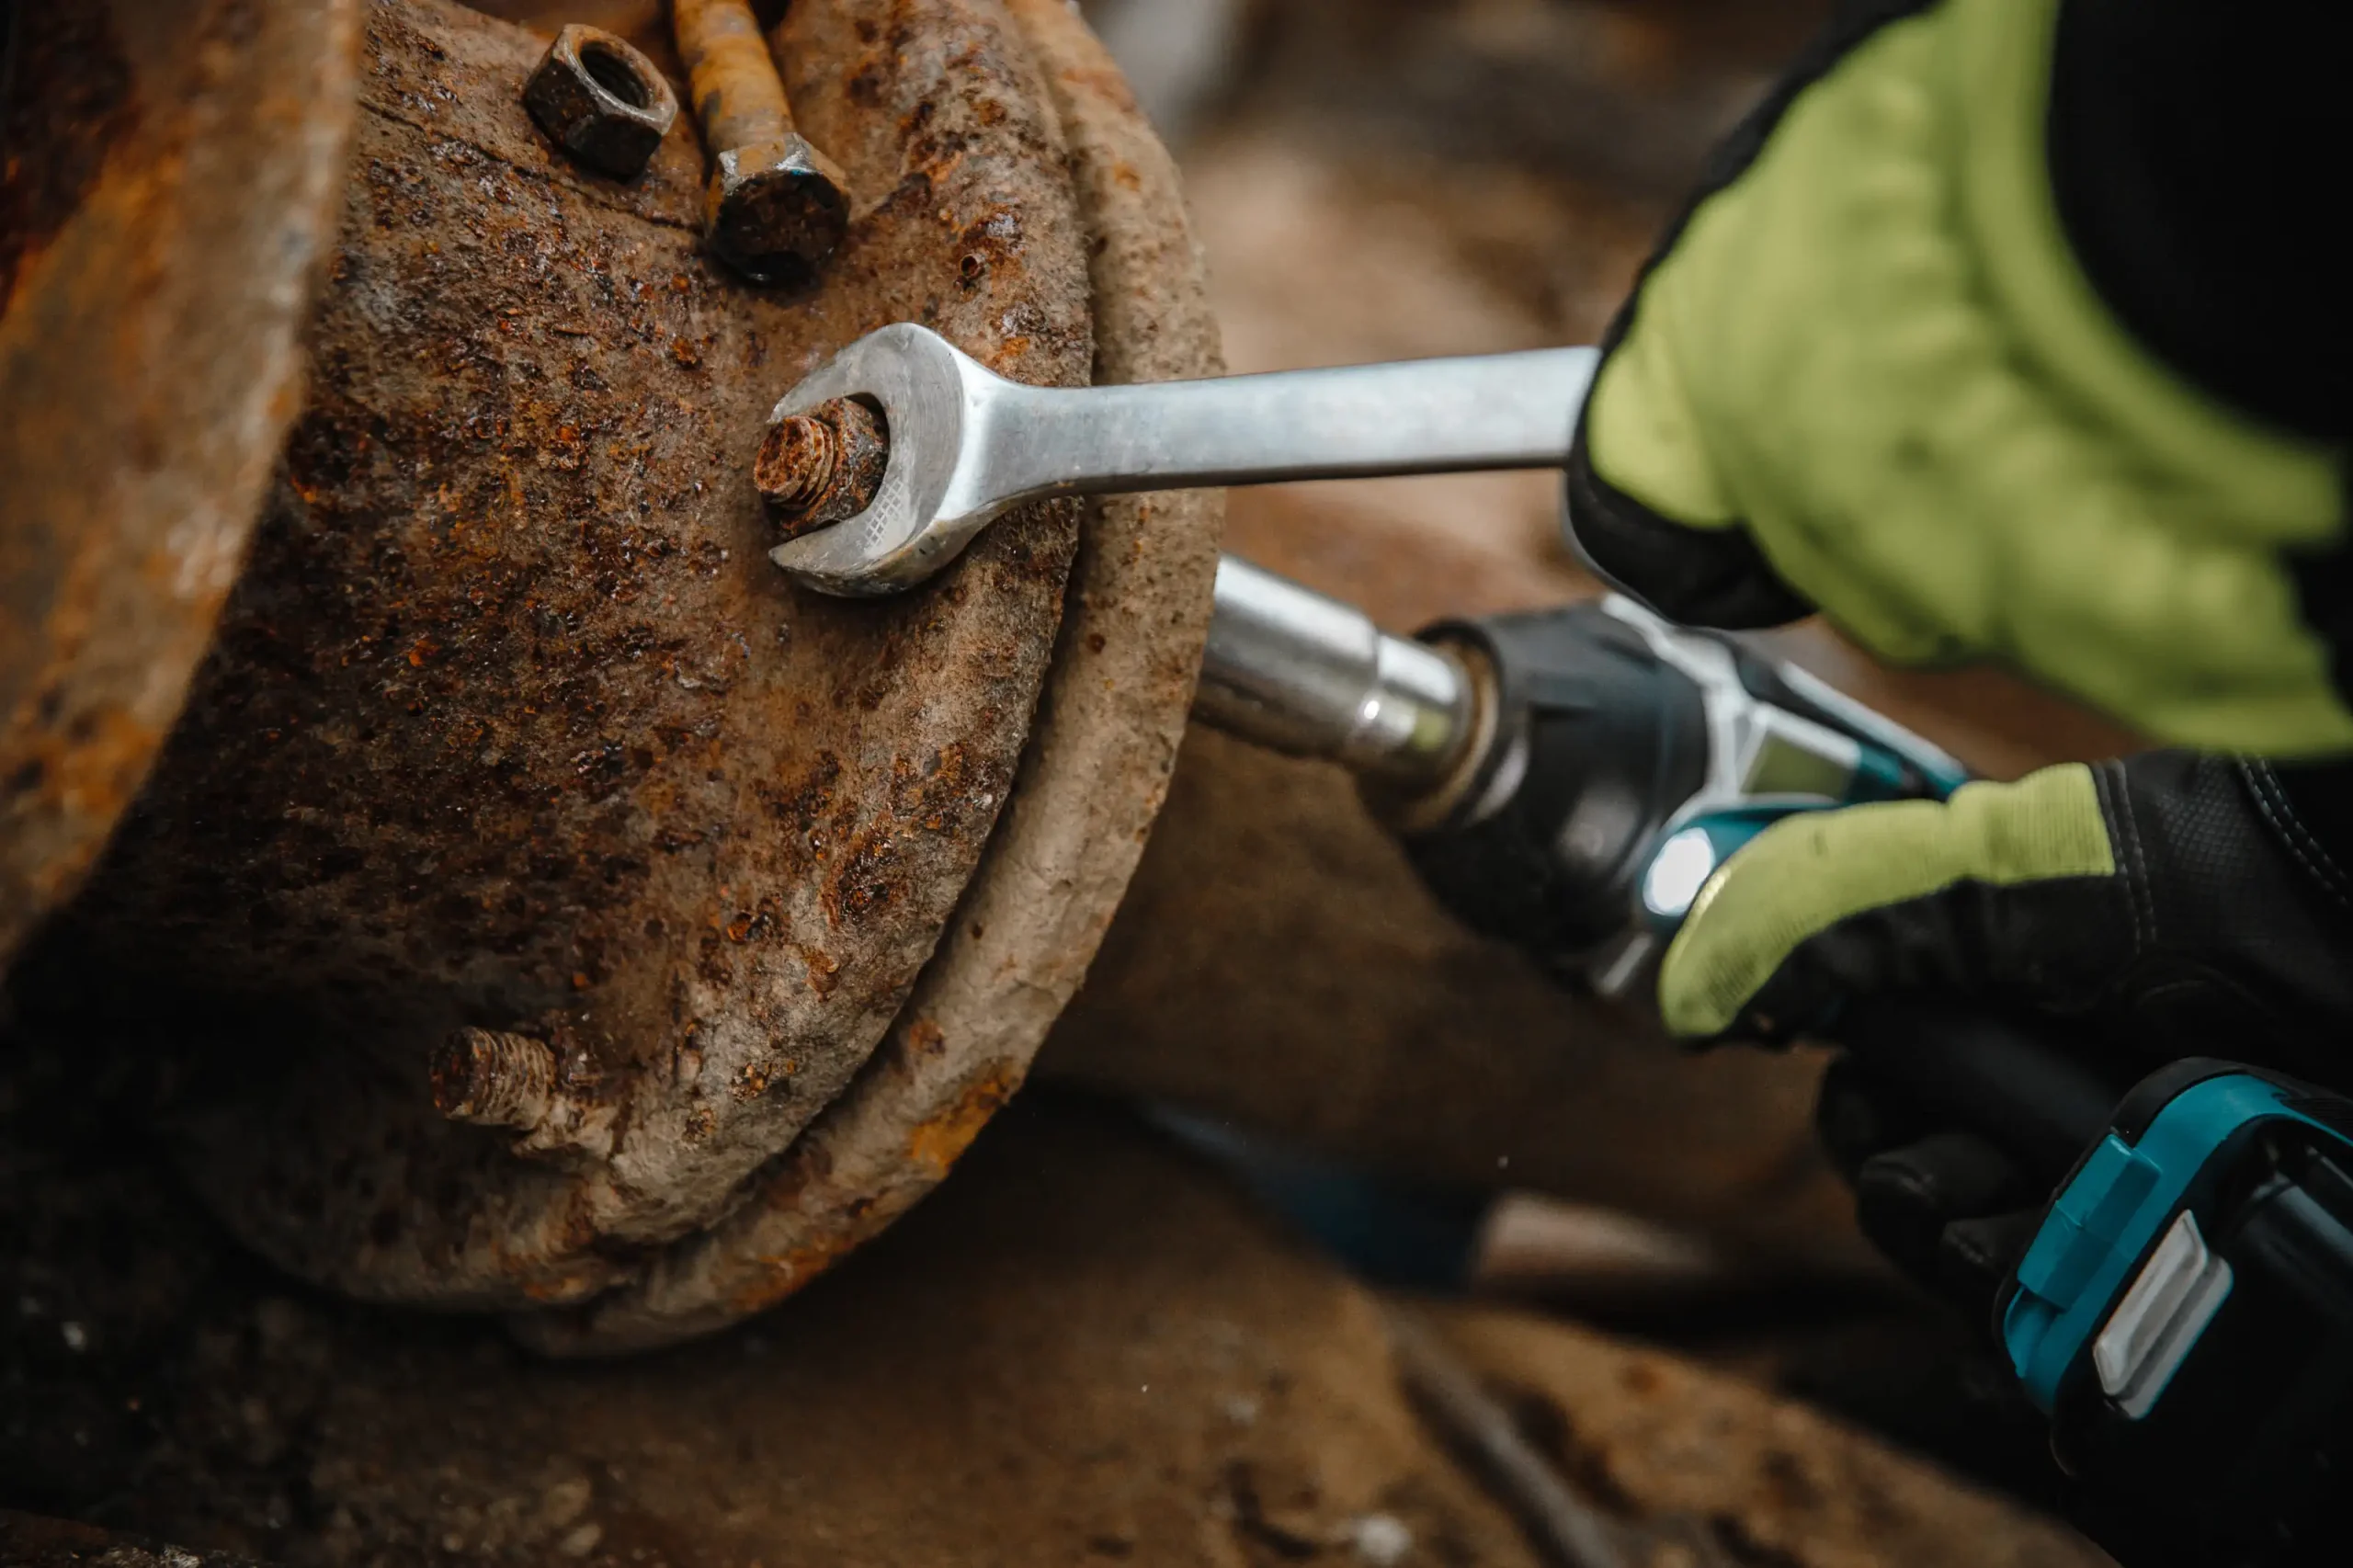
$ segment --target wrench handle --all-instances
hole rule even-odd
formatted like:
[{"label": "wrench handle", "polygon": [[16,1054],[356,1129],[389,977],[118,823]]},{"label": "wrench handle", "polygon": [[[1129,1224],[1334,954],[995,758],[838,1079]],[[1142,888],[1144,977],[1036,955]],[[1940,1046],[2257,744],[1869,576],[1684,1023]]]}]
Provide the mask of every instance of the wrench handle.
[{"label": "wrench handle", "polygon": [[995,402],[981,435],[992,471],[983,489],[1006,504],[1053,496],[1330,479],[1564,466],[1598,355],[1582,347],[1483,356],[1382,363],[1194,381],[1075,389],[1029,388]]}]

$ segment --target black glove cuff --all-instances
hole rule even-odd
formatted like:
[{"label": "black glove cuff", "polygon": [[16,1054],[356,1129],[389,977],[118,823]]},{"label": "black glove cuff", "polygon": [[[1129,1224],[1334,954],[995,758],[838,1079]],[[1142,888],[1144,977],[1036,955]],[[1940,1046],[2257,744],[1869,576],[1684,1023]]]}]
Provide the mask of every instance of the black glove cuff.
[{"label": "black glove cuff", "polygon": [[1686,625],[1737,631],[1781,625],[1811,614],[1813,607],[1782,584],[1745,530],[1735,528],[1701,531],[1672,523],[1601,479],[1587,461],[1585,433],[1580,425],[1567,474],[1565,532],[1571,548],[1593,574],[1668,619]]}]

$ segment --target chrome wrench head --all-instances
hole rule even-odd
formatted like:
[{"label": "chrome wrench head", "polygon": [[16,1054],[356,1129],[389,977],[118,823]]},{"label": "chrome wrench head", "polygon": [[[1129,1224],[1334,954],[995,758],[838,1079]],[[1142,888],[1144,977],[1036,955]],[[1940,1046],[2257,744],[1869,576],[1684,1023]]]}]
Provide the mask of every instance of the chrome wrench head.
[{"label": "chrome wrench head", "polygon": [[887,469],[871,502],[861,512],[773,548],[769,559],[806,586],[835,596],[881,596],[905,590],[939,571],[1006,506],[990,494],[983,438],[999,400],[1016,389],[921,325],[897,323],[850,344],[787,393],[771,414],[771,423],[839,398],[855,398],[881,409],[888,445]]},{"label": "chrome wrench head", "polygon": [[[1029,499],[1307,479],[1556,466],[1563,460],[1596,359],[1592,349],[1569,348],[1135,385],[1063,388],[1025,386],[993,374],[927,329],[900,323],[850,344],[779,403],[775,421],[849,398],[881,413],[888,455],[878,483],[868,461],[858,483],[876,485],[865,508],[773,548],[770,558],[805,585],[835,595],[883,595],[914,586],[943,567],[989,522]],[[829,468],[805,467],[788,454],[833,451],[805,426],[779,434],[767,490],[788,512],[809,480],[834,516]],[[813,422],[836,427],[838,408]]]}]

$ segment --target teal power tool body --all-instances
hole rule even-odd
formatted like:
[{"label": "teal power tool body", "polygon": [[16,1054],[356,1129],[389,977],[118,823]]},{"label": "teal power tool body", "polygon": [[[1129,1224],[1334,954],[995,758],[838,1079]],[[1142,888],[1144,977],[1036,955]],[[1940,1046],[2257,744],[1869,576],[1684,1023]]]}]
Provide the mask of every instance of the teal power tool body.
[{"label": "teal power tool body", "polygon": [[[2336,1494],[2353,1457],[2353,1103],[2225,1061],[2175,1062],[2129,1089],[2105,1081],[2083,1061],[2002,1021],[1923,997],[1852,1002],[1820,1027],[1868,1075],[1917,1106],[2001,1147],[2053,1196],[2004,1294],[1995,1333],[2025,1392],[2051,1419],[2054,1452],[2103,1498],[2174,1534],[2193,1561],[2256,1563],[2353,1560]],[[1439,623],[1410,640],[1381,632],[1360,612],[1230,558],[1222,566],[1198,714],[1279,751],[1341,761],[1439,897],[1471,926],[1522,948],[1563,983],[1619,994],[1642,987],[1710,873],[1756,833],[1790,813],[1888,800],[1947,797],[1968,779],[1952,757],[1816,679],[1722,636],[1674,627],[1624,598],[1531,614]]]}]

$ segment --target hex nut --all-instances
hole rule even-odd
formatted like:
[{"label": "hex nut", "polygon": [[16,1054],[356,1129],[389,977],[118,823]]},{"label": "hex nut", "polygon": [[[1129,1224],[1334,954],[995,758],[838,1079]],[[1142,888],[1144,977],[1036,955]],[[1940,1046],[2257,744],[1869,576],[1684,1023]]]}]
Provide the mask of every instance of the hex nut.
[{"label": "hex nut", "polygon": [[720,152],[707,192],[706,228],[708,244],[718,257],[754,281],[799,288],[813,281],[819,268],[838,246],[849,227],[847,182],[839,168],[796,132],[781,139]]},{"label": "hex nut", "polygon": [[678,104],[664,75],[648,59],[619,37],[591,27],[574,24],[563,27],[527,84],[522,97],[528,110],[545,134],[579,164],[617,179],[628,180],[642,171],[677,115]]}]

